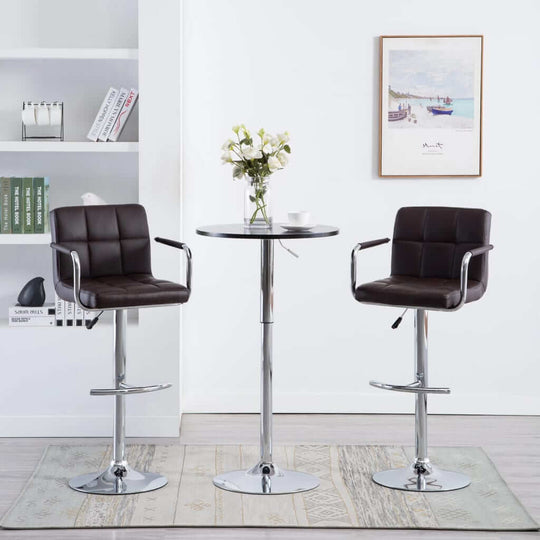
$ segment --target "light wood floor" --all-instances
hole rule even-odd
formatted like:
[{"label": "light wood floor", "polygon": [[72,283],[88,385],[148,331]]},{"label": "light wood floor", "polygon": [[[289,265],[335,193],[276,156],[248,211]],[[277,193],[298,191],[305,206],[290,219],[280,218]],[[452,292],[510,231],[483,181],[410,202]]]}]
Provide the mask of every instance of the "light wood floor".
[{"label": "light wood floor", "polygon": [[[450,416],[431,416],[429,426],[432,445],[459,445],[482,446],[486,451],[508,484],[536,521],[540,522],[540,417]],[[500,540],[540,538],[540,533],[496,533],[437,531],[272,529],[139,529],[0,531],[0,540],[6,539],[47,540],[51,539],[104,540],[152,540],[156,539],[233,540],[271,539],[290,540],[380,539],[403,540],[419,539],[448,540]],[[408,415],[275,415],[274,444],[285,443],[400,444],[412,445],[413,417]],[[44,447],[49,444],[72,443],[77,444],[84,443],[85,439],[21,439],[0,439],[0,515],[6,510],[22,488],[36,465]],[[256,444],[258,437],[258,416],[239,415],[183,415],[180,439],[159,439],[155,442],[174,442],[186,444],[239,443]]]}]

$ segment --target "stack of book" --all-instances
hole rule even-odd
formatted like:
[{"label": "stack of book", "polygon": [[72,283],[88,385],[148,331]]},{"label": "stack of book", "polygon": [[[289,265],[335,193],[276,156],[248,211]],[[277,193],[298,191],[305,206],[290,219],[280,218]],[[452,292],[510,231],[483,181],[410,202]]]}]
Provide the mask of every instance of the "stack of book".
[{"label": "stack of book", "polygon": [[17,305],[9,307],[9,327],[26,327],[31,326],[35,327],[54,326],[56,321],[55,314],[55,307],[51,304],[46,304],[40,307],[28,307]]},{"label": "stack of book", "polygon": [[93,319],[95,315],[78,307],[75,303],[63,300],[55,294],[55,326],[81,327],[85,326],[85,322]]},{"label": "stack of book", "polygon": [[67,302],[61,299],[55,293],[55,304],[46,304],[41,307],[26,307],[18,305],[9,307],[9,327],[37,327],[50,326],[85,327],[85,322],[93,319],[95,315],[90,312],[82,310],[72,302]]},{"label": "stack of book", "polygon": [[102,103],[87,137],[91,141],[110,141],[117,142],[138,98],[138,91],[135,89],[128,90],[122,87],[119,91],[111,86]]},{"label": "stack of book", "polygon": [[38,177],[34,178],[0,177],[0,234],[18,234],[49,233],[49,221],[48,217],[49,207],[49,179],[45,177]]}]

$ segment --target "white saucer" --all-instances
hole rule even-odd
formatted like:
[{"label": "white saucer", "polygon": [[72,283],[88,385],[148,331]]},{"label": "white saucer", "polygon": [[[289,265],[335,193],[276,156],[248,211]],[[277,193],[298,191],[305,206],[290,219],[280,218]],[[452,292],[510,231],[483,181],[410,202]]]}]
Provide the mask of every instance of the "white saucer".
[{"label": "white saucer", "polygon": [[300,225],[296,225],[285,223],[287,224],[281,224],[280,226],[285,229],[289,231],[307,231],[312,229],[317,226],[314,224]]}]

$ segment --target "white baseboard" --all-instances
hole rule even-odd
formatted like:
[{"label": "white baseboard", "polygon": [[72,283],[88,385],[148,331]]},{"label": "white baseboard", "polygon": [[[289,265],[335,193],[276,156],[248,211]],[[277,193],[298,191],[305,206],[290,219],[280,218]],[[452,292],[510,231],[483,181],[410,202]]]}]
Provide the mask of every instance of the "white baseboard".
[{"label": "white baseboard", "polygon": [[[95,417],[89,416],[78,417],[72,416],[34,416],[30,417],[16,416],[0,416],[0,437],[111,437],[113,428],[112,416]],[[159,416],[155,417],[139,416],[127,416],[126,421],[126,433],[128,437],[179,437],[180,419],[180,414],[176,416]]]},{"label": "white baseboard", "polygon": [[[344,414],[367,413],[412,413],[414,409],[414,397],[410,394],[385,391],[373,393],[273,393],[274,413],[340,413]],[[442,414],[517,415],[540,415],[540,396],[523,396],[492,394],[451,394],[447,396],[429,396],[429,413]],[[253,393],[249,394],[217,393],[200,395],[183,393],[183,413],[253,413],[259,411],[259,396]]]}]

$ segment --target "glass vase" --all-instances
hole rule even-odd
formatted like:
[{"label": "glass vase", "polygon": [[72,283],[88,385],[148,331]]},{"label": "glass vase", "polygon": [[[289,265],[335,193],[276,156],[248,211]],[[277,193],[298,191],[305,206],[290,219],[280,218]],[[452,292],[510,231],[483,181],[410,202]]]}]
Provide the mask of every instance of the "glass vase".
[{"label": "glass vase", "polygon": [[244,202],[244,226],[251,229],[271,228],[272,223],[271,191],[268,179],[260,178],[252,178],[248,177],[245,185]]}]

